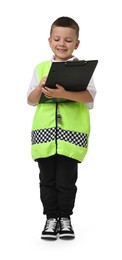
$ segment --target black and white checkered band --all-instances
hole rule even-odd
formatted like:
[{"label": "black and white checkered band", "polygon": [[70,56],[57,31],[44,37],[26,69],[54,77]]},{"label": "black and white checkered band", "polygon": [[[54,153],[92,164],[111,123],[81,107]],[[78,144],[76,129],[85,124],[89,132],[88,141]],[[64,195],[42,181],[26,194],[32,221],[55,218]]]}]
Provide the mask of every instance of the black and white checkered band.
[{"label": "black and white checkered band", "polygon": [[88,141],[88,135],[83,133],[68,131],[60,129],[62,128],[57,128],[57,139],[63,140],[67,142],[72,143],[78,146],[87,147]]},{"label": "black and white checkered band", "polygon": [[58,140],[62,140],[67,142],[72,143],[76,145],[81,147],[85,147],[86,148],[88,144],[88,134],[81,133],[77,132],[62,130],[61,128],[57,127],[57,131],[56,128],[51,128],[39,130],[32,131],[32,144],[36,144],[49,142],[57,139]]},{"label": "black and white checkered band", "polygon": [[44,129],[32,131],[31,136],[31,140],[32,144],[36,144],[49,142],[56,139],[56,129],[55,127],[53,128]]}]

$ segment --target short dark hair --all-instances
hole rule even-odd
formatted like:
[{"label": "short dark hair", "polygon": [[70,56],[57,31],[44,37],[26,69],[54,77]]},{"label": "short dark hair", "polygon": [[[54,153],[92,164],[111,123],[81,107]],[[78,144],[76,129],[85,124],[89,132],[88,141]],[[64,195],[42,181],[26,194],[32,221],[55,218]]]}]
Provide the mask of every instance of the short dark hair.
[{"label": "short dark hair", "polygon": [[80,31],[79,26],[76,21],[69,17],[63,16],[61,17],[60,17],[54,21],[52,25],[51,24],[50,34],[51,36],[52,31],[55,26],[60,27],[67,27],[75,29],[77,36],[78,39],[79,35],[79,29]]}]

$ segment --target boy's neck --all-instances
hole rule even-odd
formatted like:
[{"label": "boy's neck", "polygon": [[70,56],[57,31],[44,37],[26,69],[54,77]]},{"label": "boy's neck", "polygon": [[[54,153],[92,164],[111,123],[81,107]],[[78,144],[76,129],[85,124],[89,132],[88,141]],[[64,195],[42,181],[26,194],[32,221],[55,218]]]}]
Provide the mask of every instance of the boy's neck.
[{"label": "boy's neck", "polygon": [[53,56],[53,59],[58,62],[64,62],[71,59],[71,60],[75,57],[73,55],[63,60],[61,59],[62,60],[58,59],[55,59],[55,56]]}]

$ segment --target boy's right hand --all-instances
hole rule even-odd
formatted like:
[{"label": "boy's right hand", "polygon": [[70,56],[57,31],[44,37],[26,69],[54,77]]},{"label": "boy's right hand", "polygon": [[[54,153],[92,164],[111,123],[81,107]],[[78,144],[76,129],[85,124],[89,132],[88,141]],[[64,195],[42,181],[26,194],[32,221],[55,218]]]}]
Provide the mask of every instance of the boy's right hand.
[{"label": "boy's right hand", "polygon": [[43,77],[39,84],[37,88],[40,90],[42,90],[42,87],[45,86],[46,80],[47,80],[47,76],[46,76],[44,77]]}]

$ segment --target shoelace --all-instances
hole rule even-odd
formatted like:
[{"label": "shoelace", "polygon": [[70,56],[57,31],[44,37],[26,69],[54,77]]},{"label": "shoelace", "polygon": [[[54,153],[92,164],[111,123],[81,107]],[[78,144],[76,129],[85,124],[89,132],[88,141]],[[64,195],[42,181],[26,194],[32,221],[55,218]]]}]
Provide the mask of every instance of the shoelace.
[{"label": "shoelace", "polygon": [[67,218],[61,218],[61,220],[60,221],[62,230],[70,230],[71,228],[71,223],[69,219]]},{"label": "shoelace", "polygon": [[54,231],[54,230],[56,226],[57,220],[55,219],[48,219],[46,223],[46,229],[45,227],[46,231]]}]

